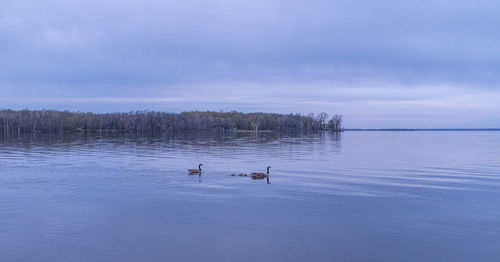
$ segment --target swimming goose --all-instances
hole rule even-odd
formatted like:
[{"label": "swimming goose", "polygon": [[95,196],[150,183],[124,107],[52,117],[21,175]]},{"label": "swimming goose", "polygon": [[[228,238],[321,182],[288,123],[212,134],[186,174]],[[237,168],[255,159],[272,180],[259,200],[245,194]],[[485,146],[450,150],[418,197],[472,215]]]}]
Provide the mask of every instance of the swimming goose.
[{"label": "swimming goose", "polygon": [[253,180],[254,179],[261,179],[268,178],[269,176],[269,170],[271,167],[272,166],[267,166],[267,173],[255,172],[254,171],[251,175]]},{"label": "swimming goose", "polygon": [[201,166],[202,166],[204,165],[200,163],[198,167],[198,169],[188,169],[189,173],[192,174],[201,174],[202,172]]},{"label": "swimming goose", "polygon": [[234,173],[233,173],[229,176],[242,176],[246,177],[249,176],[245,173],[240,173],[237,175]]}]

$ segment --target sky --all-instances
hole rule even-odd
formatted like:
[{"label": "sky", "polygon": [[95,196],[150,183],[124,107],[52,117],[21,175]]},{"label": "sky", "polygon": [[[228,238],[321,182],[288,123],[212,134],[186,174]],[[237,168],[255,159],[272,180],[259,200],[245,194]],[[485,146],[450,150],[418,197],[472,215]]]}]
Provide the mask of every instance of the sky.
[{"label": "sky", "polygon": [[185,0],[181,1],[137,0],[1,0],[0,5],[0,109],[48,109],[101,112],[125,112],[139,110],[159,110],[173,112],[200,110],[293,113],[315,113],[342,114],[346,128],[463,128],[500,127],[500,1],[398,0],[365,1],[349,0]]}]

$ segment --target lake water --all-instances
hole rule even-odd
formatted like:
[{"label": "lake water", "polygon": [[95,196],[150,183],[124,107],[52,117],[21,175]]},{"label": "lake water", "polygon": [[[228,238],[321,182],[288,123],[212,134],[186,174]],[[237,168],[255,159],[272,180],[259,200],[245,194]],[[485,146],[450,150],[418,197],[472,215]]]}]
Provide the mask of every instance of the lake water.
[{"label": "lake water", "polygon": [[[162,138],[138,138],[127,136],[87,137],[83,134],[67,137],[39,136],[0,140],[0,247],[1,261],[428,261],[500,261],[500,132],[352,132],[338,134],[326,133],[290,136],[265,133],[240,133],[233,135],[180,135]],[[271,166],[270,183],[236,175],[240,173],[264,172],[267,165]],[[187,169],[196,167],[202,162],[203,175],[188,175]]]}]

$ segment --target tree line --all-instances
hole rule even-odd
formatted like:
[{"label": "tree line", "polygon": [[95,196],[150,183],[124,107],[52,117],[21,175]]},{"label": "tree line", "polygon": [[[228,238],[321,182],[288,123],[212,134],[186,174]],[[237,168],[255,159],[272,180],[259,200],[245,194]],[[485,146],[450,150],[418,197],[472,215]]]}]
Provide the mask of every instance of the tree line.
[{"label": "tree line", "polygon": [[296,132],[327,131],[342,131],[342,116],[336,114],[330,119],[327,113],[305,115],[295,114],[258,113],[224,112],[202,112],[198,111],[177,113],[171,113],[155,111],[140,111],[125,113],[105,113],[77,112],[46,110],[0,110],[0,131],[3,136],[12,136],[27,133],[104,132],[130,132],[147,135],[155,135],[172,132],[207,131],[261,131]]}]

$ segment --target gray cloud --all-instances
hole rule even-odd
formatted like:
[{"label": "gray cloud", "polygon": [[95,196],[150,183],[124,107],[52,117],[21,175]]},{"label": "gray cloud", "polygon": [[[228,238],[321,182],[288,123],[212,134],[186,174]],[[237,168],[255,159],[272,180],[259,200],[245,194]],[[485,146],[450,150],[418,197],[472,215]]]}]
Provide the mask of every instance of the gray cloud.
[{"label": "gray cloud", "polygon": [[[495,97],[500,81],[500,37],[495,26],[500,23],[500,5],[495,1],[453,2],[441,0],[435,1],[302,1],[290,0],[260,1],[199,0],[179,1],[151,1],[114,0],[64,1],[4,0],[0,5],[0,93],[3,107],[32,107],[67,108],[103,111],[138,109],[188,110],[192,108],[259,111],[264,110],[302,112],[323,110],[343,112],[347,116],[352,115],[359,125],[366,115],[374,114],[372,104],[358,101],[380,101],[388,104],[375,117],[387,125],[412,123],[387,120],[391,104],[396,111],[402,101],[415,100],[422,101],[448,99],[464,94],[474,100],[487,91]],[[420,103],[430,113],[432,105]],[[499,124],[492,115],[487,121]],[[166,98],[163,102],[154,99]],[[439,92],[432,92],[438,86]]]}]

